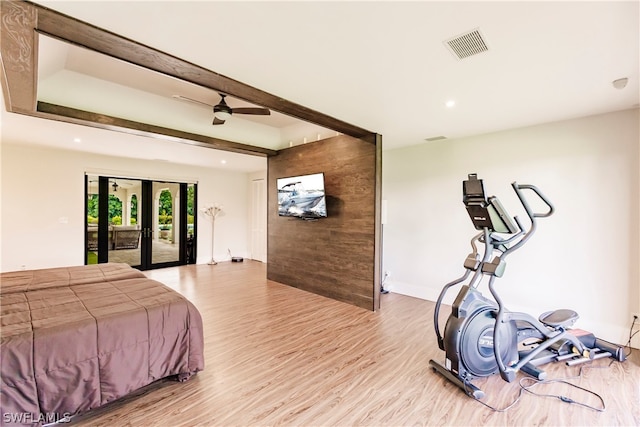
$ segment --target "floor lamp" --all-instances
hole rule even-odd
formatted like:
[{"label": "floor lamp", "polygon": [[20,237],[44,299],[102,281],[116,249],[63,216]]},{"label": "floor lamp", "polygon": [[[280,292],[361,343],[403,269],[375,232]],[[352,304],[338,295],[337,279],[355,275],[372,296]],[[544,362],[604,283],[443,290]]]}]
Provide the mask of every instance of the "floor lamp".
[{"label": "floor lamp", "polygon": [[202,212],[206,214],[207,216],[211,217],[211,259],[208,265],[218,265],[214,258],[214,238],[215,220],[218,215],[222,210],[222,206],[215,204],[213,205],[209,205],[202,208]]},{"label": "floor lamp", "polygon": [[212,265],[217,265],[217,263],[214,259],[214,236],[215,220],[215,216],[212,216],[211,227],[211,259],[209,263],[207,264]]}]

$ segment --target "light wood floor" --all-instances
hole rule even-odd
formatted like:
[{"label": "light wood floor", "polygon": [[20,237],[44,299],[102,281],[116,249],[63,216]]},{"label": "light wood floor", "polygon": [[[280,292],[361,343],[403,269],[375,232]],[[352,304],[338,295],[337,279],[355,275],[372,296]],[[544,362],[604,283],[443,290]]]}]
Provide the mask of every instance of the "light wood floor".
[{"label": "light wood floor", "polygon": [[[507,412],[494,412],[468,397],[429,367],[429,359],[443,360],[443,354],[437,347],[432,324],[433,303],[396,294],[382,295],[382,309],[375,313],[266,280],[265,264],[247,261],[242,263],[220,263],[216,266],[196,265],[150,271],[147,276],[163,282],[188,297],[201,311],[204,322],[206,367],[196,377],[184,383],[165,381],[151,385],[141,392],[77,418],[72,424],[92,426],[187,426],[200,425],[223,426],[319,426],[490,425],[494,426],[567,425],[589,426],[640,425],[640,358],[636,350],[625,363],[610,363],[611,359],[595,361],[573,382],[602,396],[607,407],[603,413],[561,401],[524,393],[518,403]],[[505,407],[517,397],[520,389],[517,382],[507,383],[496,376],[475,381],[488,394],[482,401],[497,407]],[[577,393],[560,383],[536,386],[539,393],[560,394],[597,407],[599,402],[585,393]],[[549,378],[574,377],[580,368],[556,364],[546,365]]]}]

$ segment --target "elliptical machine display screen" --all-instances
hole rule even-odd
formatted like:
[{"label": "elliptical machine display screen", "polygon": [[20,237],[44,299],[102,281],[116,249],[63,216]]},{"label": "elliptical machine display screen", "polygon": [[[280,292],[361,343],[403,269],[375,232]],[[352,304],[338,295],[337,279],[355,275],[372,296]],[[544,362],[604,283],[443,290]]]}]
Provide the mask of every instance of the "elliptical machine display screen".
[{"label": "elliptical machine display screen", "polygon": [[486,200],[483,183],[483,179],[477,179],[477,174],[468,174],[468,180],[463,181],[463,201],[465,205],[474,204],[482,204],[486,205],[487,201]]},{"label": "elliptical machine display screen", "polygon": [[484,190],[483,181],[477,178],[477,174],[468,174],[468,180],[463,181],[463,201],[472,222],[477,230],[481,230],[487,227],[491,232],[507,233],[511,234],[516,233],[518,229],[509,216],[498,199],[493,196],[487,200]]}]

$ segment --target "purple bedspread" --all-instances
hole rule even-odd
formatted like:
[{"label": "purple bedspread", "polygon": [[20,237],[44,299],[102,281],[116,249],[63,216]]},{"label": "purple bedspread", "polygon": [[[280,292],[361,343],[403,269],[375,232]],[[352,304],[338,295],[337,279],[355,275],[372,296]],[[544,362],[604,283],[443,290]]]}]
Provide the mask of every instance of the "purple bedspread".
[{"label": "purple bedspread", "polygon": [[13,272],[0,274],[0,409],[0,425],[44,423],[98,407],[162,378],[174,376],[183,381],[204,368],[202,318],[194,305],[181,295],[159,282],[150,279],[128,265],[111,263],[86,266]]}]

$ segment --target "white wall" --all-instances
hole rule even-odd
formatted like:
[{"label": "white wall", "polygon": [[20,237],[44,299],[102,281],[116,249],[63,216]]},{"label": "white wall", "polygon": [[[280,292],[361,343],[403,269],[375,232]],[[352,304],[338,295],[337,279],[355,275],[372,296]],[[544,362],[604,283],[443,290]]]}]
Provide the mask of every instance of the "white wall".
[{"label": "white wall", "polygon": [[[224,205],[223,215],[217,217],[215,231],[215,260],[228,260],[228,250],[239,256],[247,256],[247,237],[249,174],[244,173],[175,164],[164,162],[137,160],[15,144],[2,140],[1,200],[1,271],[80,265],[84,263],[84,172],[127,177],[197,182],[199,207],[207,203],[220,203]],[[206,216],[198,214],[198,263],[207,263],[211,258],[211,224]]]},{"label": "white wall", "polygon": [[[387,200],[387,222],[384,227],[383,270],[392,272],[385,285],[393,291],[434,301],[444,284],[462,275],[462,263],[470,250],[469,241],[475,232],[462,203],[462,182],[469,173],[477,173],[484,181],[488,195],[497,195],[511,214],[527,218],[510,185],[514,181],[538,186],[555,205],[556,212],[552,217],[540,219],[538,231],[527,244],[510,256],[504,277],[497,280],[497,288],[509,309],[527,311],[536,317],[543,311],[566,307],[576,310],[581,317],[576,326],[593,332],[602,338],[623,344],[627,342],[632,312],[639,311],[640,291],[640,251],[638,238],[640,217],[639,136],[639,109],[619,112],[455,140],[447,140],[383,152],[383,199]],[[449,304],[455,296],[457,288],[447,296]]]}]

